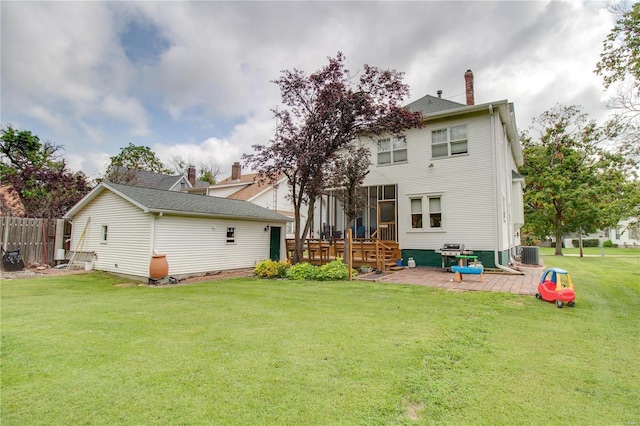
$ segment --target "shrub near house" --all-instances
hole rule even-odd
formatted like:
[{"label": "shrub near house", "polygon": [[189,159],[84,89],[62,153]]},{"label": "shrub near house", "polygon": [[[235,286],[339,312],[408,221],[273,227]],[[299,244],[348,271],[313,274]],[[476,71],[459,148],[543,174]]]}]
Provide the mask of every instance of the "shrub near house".
[{"label": "shrub near house", "polygon": [[317,266],[304,262],[292,266],[286,261],[279,261],[267,260],[259,263],[254,269],[254,274],[261,278],[286,278],[299,280],[335,281],[348,279],[349,273],[348,266],[339,260],[335,260],[326,264],[321,266]]}]

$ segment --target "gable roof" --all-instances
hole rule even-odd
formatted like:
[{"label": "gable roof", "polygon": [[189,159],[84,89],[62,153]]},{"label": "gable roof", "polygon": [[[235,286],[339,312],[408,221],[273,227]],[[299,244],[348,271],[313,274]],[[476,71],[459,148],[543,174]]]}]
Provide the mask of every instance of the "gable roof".
[{"label": "gable roof", "polygon": [[420,112],[424,115],[431,114],[458,108],[464,107],[467,105],[436,97],[429,95],[427,95],[405,106],[412,112]]},{"label": "gable roof", "polygon": [[[121,174],[124,176],[130,174],[131,178],[129,184],[142,187],[161,189],[168,190],[183,189],[178,186],[183,181],[187,187],[192,187],[192,186],[185,175],[172,175],[140,170],[127,169],[124,167],[118,167],[117,174]],[[205,181],[196,180],[195,185],[197,187],[206,187],[210,184]]]},{"label": "gable roof", "polygon": [[185,182],[188,186],[188,181],[183,175],[170,175],[151,172],[147,171],[139,170],[136,177],[136,185],[144,187],[169,190],[175,187],[183,178]]},{"label": "gable roof", "polygon": [[276,212],[248,202],[217,197],[190,194],[182,192],[118,184],[103,182],[94,189],[70,210],[64,217],[72,218],[84,207],[98,195],[106,190],[110,191],[138,207],[145,213],[163,213],[177,215],[214,217],[264,221],[290,222],[290,219]]},{"label": "gable roof", "polygon": [[[228,199],[243,200],[248,201],[271,187],[271,183],[260,183],[254,180],[258,175],[258,173],[252,173],[248,174],[240,175],[240,179],[234,180],[230,177],[227,178],[211,186],[210,189],[214,190],[226,187],[238,186],[238,190],[227,196]],[[278,184],[285,178],[283,174],[279,174],[278,179]]]}]

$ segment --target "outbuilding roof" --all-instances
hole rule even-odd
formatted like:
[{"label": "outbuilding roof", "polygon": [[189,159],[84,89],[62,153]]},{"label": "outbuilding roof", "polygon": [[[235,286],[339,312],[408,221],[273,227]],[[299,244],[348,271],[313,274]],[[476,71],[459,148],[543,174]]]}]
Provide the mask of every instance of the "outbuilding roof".
[{"label": "outbuilding roof", "polygon": [[110,191],[137,206],[146,213],[160,213],[190,216],[200,216],[234,218],[238,219],[268,221],[287,222],[292,220],[276,212],[246,201],[236,200],[218,197],[191,194],[180,192],[125,185],[108,182],[102,182],[73,207],[64,217],[71,218],[98,195],[106,190]]}]

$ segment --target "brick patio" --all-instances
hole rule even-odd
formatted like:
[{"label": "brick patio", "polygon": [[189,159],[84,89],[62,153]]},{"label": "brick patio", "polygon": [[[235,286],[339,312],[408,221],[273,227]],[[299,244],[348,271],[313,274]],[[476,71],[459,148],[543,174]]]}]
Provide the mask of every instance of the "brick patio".
[{"label": "brick patio", "polygon": [[462,283],[453,282],[454,274],[450,272],[446,272],[439,268],[429,268],[425,267],[407,268],[391,273],[378,274],[374,273],[367,274],[357,277],[358,280],[367,280],[385,283],[412,284],[428,286],[454,290],[507,292],[524,295],[535,295],[537,291],[537,285],[545,266],[525,265],[518,265],[517,267],[523,275],[495,273],[484,273],[482,283],[479,275],[464,275]]}]

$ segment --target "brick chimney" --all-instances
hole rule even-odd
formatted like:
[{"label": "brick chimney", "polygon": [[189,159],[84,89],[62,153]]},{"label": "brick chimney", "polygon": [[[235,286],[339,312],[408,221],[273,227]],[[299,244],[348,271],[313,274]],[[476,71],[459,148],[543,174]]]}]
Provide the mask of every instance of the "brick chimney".
[{"label": "brick chimney", "polygon": [[474,79],[472,71],[470,69],[465,72],[464,76],[465,80],[466,102],[467,105],[470,106],[474,105]]},{"label": "brick chimney", "polygon": [[241,176],[241,166],[239,162],[234,162],[232,166],[231,179],[235,181],[238,180],[240,180]]},{"label": "brick chimney", "polygon": [[195,166],[191,165],[188,168],[187,177],[192,187],[195,187],[196,177],[196,170]]}]

